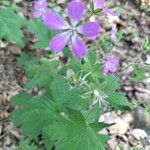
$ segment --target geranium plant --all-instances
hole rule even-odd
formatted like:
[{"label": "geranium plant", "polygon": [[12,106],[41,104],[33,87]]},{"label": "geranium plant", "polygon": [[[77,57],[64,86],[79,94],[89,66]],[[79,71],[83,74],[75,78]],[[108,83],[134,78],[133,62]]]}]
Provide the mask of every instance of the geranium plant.
[{"label": "geranium plant", "polygon": [[[28,81],[22,91],[16,95],[12,97],[11,101],[16,107],[15,111],[12,114],[12,120],[15,125],[20,128],[25,137],[28,138],[27,142],[21,142],[20,146],[25,145],[30,148],[30,140],[32,143],[31,149],[64,150],[106,150],[107,146],[107,141],[110,139],[108,135],[104,135],[99,132],[103,129],[113,125],[98,121],[101,114],[105,111],[119,110],[125,111],[132,109],[132,106],[124,93],[120,91],[120,85],[118,81],[119,73],[119,57],[115,56],[111,51],[102,57],[99,56],[99,50],[94,48],[99,44],[97,43],[103,34],[99,20],[93,20],[94,17],[98,19],[100,15],[108,15],[115,18],[118,14],[108,7],[108,2],[105,0],[90,0],[86,2],[90,5],[90,10],[87,11],[85,3],[80,0],[73,0],[65,6],[67,13],[64,17],[60,15],[51,8],[48,8],[48,2],[45,0],[39,0],[34,2],[33,19],[30,20],[25,24],[30,32],[34,33],[37,38],[37,43],[33,44],[31,48],[44,48],[48,47],[52,53],[50,59],[47,58],[31,57],[24,53],[18,58],[18,63],[23,67],[28,78]],[[107,35],[108,41],[107,39],[108,45],[113,45],[117,39],[117,28],[115,24]],[[33,87],[38,87],[39,91],[36,95],[30,94]],[[67,57],[67,61],[64,63],[58,59],[59,54],[63,57]],[[17,22],[16,30],[20,32],[21,23]],[[19,43],[22,44],[22,40],[14,40]],[[8,39],[13,39],[9,34]],[[21,33],[20,38],[24,37]],[[0,34],[0,38],[4,36]]]}]

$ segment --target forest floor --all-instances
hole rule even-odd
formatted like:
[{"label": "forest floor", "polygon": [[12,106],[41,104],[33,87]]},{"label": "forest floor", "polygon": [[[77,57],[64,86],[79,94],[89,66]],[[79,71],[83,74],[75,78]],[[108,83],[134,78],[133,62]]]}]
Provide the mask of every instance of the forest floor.
[{"label": "forest floor", "polygon": [[[104,120],[108,118],[113,121],[115,120],[116,124],[108,130],[104,130],[103,132],[110,134],[112,138],[108,143],[110,150],[121,150],[123,146],[124,150],[128,150],[131,148],[141,147],[145,150],[150,150],[150,115],[145,113],[145,108],[150,102],[150,79],[145,80],[136,84],[131,82],[125,83],[125,82],[130,74],[130,68],[123,72],[120,78],[125,84],[122,86],[122,90],[126,93],[129,100],[139,106],[135,108],[132,112],[125,112],[123,113],[119,111],[117,112],[106,113],[102,116],[101,116],[100,120]],[[35,53],[35,55],[44,56],[49,54],[43,50],[39,50],[35,51],[29,49],[29,46],[22,48],[14,44],[7,42],[0,41],[0,150],[13,150],[18,144],[19,140],[22,136],[17,128],[16,129],[10,121],[10,114],[14,109],[10,102],[10,97],[20,91],[27,80],[27,78],[22,70],[17,63],[17,58],[22,51]],[[123,38],[120,43],[118,43],[114,51],[117,53],[121,60],[120,67],[124,68],[123,67],[129,64],[142,52],[142,44],[146,38],[150,38],[150,11],[146,9],[144,10],[140,10],[141,1],[136,0],[132,1],[120,0],[121,1],[114,0],[117,6],[119,6],[123,12],[116,20],[117,27],[122,30],[125,36]],[[13,0],[12,3],[14,2],[20,9],[20,11],[24,16],[29,18],[32,17],[31,11],[33,6],[31,2],[23,0]],[[144,53],[141,58],[141,63],[145,63],[150,64],[150,53]],[[65,0],[58,0],[57,2],[62,8],[65,4]],[[106,26],[105,27],[107,31],[107,23],[105,19],[106,18],[102,18],[102,26]],[[150,0],[145,0],[144,2],[150,7]],[[32,92],[36,92],[36,87]]]}]

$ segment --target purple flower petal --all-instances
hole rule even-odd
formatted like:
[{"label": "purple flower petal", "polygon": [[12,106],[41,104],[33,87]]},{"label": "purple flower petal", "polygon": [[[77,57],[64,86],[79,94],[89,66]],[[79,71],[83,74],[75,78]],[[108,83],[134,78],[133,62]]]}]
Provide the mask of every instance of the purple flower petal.
[{"label": "purple flower petal", "polygon": [[103,12],[107,14],[107,15],[118,16],[118,14],[111,9],[107,8],[105,8],[104,7]]},{"label": "purple flower petal", "polygon": [[119,59],[115,56],[111,55],[112,56],[107,56],[104,62],[102,63],[104,63],[103,72],[106,73],[115,73],[117,71],[119,63]]},{"label": "purple flower petal", "polygon": [[36,2],[35,1],[34,6],[35,10],[40,11],[44,10],[45,8],[46,10],[47,4],[46,0],[40,0]]},{"label": "purple flower petal", "polygon": [[74,55],[78,58],[84,58],[82,57],[86,56],[87,52],[87,47],[84,41],[82,41],[77,35],[76,37],[74,36],[72,40],[72,51]]},{"label": "purple flower petal", "polygon": [[53,37],[49,44],[50,48],[56,53],[60,52],[63,48],[64,49],[69,39],[70,35],[70,31],[66,32],[60,33]]},{"label": "purple flower petal", "polygon": [[104,67],[103,70],[104,73],[108,74],[109,72],[109,68],[108,67]]},{"label": "purple flower petal", "polygon": [[79,21],[82,17],[84,12],[85,7],[83,3],[78,0],[73,0],[73,1],[69,3],[68,8],[68,15],[73,25],[75,26]]},{"label": "purple flower petal", "polygon": [[39,18],[41,15],[41,11],[35,11],[33,14],[34,19],[35,18]]},{"label": "purple flower petal", "polygon": [[58,14],[54,12],[50,11],[46,11],[43,15],[42,18],[44,22],[44,23],[48,28],[56,30],[63,29],[68,29],[69,27],[68,23]]},{"label": "purple flower petal", "polygon": [[106,1],[104,0],[93,0],[94,7],[94,11],[95,10],[99,8],[101,8],[101,9],[105,7],[106,5]]},{"label": "purple flower petal", "polygon": [[88,37],[95,37],[100,33],[101,29],[100,25],[96,22],[86,22],[86,23],[80,26],[78,30],[78,32],[79,32],[84,35]]}]

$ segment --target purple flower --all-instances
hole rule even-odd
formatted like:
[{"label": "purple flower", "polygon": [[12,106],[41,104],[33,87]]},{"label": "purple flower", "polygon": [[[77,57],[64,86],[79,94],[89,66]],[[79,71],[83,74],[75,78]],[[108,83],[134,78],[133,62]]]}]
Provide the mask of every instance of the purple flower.
[{"label": "purple flower", "polygon": [[77,0],[74,0],[68,4],[68,9],[67,7],[68,12],[68,16],[70,20],[71,24],[71,25],[62,17],[58,14],[54,12],[50,11],[48,11],[42,15],[44,16],[42,17],[45,25],[51,29],[62,31],[59,33],[54,37],[52,39],[49,44],[50,48],[56,53],[61,51],[66,46],[68,42],[71,42],[71,48],[72,52],[75,56],[79,58],[83,58],[87,53],[87,47],[85,43],[82,39],[81,37],[85,36],[90,38],[94,38],[95,37],[99,34],[101,29],[100,25],[96,22],[92,22],[88,21],[88,22],[81,24],[83,25],[77,25],[80,24],[79,22],[83,16],[85,8],[85,6],[81,1]]},{"label": "purple flower", "polygon": [[103,72],[106,73],[115,73],[117,70],[119,63],[119,59],[115,56],[112,55],[107,57],[106,58],[103,63],[104,63]]},{"label": "purple flower", "polygon": [[117,13],[116,13],[111,9],[107,7],[107,0],[93,0],[94,8],[94,10],[98,9],[102,9],[102,11],[108,15],[117,16]]},{"label": "purple flower", "polygon": [[117,39],[117,35],[116,37],[117,31],[116,25],[113,25],[111,32],[111,39],[115,42]]},{"label": "purple flower", "polygon": [[46,0],[39,0],[34,3],[34,7],[35,11],[33,15],[35,17],[33,18],[38,18],[43,14],[47,7],[47,3]]}]

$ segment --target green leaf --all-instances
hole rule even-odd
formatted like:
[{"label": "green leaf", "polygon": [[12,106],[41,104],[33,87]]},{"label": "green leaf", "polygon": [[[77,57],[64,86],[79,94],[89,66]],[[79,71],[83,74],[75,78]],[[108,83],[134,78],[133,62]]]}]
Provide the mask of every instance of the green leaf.
[{"label": "green leaf", "polygon": [[54,100],[55,98],[55,100],[58,105],[65,106],[79,110],[83,109],[84,107],[85,109],[86,104],[85,100],[81,99],[81,98],[75,89],[70,89],[69,85],[67,85],[66,81],[63,79],[59,77],[55,77],[52,82],[51,81],[50,87],[52,94]]},{"label": "green leaf", "polygon": [[114,76],[109,75],[111,76],[106,76],[105,81],[106,81],[106,85],[103,90],[104,93],[108,96],[107,100],[113,108],[123,110],[129,110],[131,109],[131,105],[128,100],[124,93],[117,91],[118,89],[119,91],[119,84],[116,77]]},{"label": "green leaf", "polygon": [[[50,122],[51,122],[51,118],[54,116],[55,112],[55,106],[53,103],[47,96],[43,95],[42,95],[38,97],[34,97],[32,98],[25,93],[21,93],[12,98],[12,101],[20,106],[18,109],[13,112],[12,116],[12,120],[16,126],[21,126],[21,129],[24,134],[37,140],[38,136],[41,132],[42,128]],[[22,101],[22,105],[21,107],[21,103]],[[26,99],[26,103],[25,101]]]},{"label": "green leaf", "polygon": [[[47,146],[48,150],[54,143],[58,149],[64,150],[62,149],[67,150],[71,149],[72,143],[74,148],[80,147],[84,147],[80,150],[88,149],[86,150],[91,149],[92,144],[94,145],[93,150],[101,150],[105,149],[106,143],[108,139],[108,137],[103,135],[99,135],[98,132],[102,129],[106,127],[111,126],[110,125],[103,123],[88,123],[87,118],[84,117],[81,112],[76,110],[72,109],[72,105],[68,104],[68,106],[61,103],[61,101],[59,105],[63,104],[62,105],[61,110],[58,106],[58,100],[56,96],[53,92],[49,92],[39,96],[32,97],[27,94],[28,93],[22,92],[21,93],[13,97],[12,100],[14,104],[18,105],[18,108],[13,112],[12,116],[12,120],[15,125],[21,127],[21,130],[26,136],[37,141],[40,134],[44,135],[44,141]],[[55,143],[56,139],[59,142]],[[53,96],[47,94],[49,93],[53,94],[51,95]],[[83,137],[85,137],[83,141],[82,140]],[[50,98],[53,97],[53,99]]]},{"label": "green leaf", "polygon": [[87,57],[86,57],[88,61],[91,66],[96,64],[97,62],[96,63],[97,59],[93,51],[94,50],[89,49],[89,51]]},{"label": "green leaf", "polygon": [[145,39],[145,40],[142,46],[145,52],[150,52],[150,40],[149,39]]},{"label": "green leaf", "polygon": [[[30,89],[36,86],[43,87],[49,87],[50,84],[52,80],[53,76],[56,72],[57,71],[56,69],[58,65],[58,62],[54,61],[49,61],[48,59],[45,59],[41,60],[40,64],[38,64],[32,67],[36,68],[35,69],[31,71],[35,71],[34,74],[34,75],[31,79],[31,81],[30,79],[26,85],[26,88],[29,89]],[[28,67],[26,71],[29,72],[32,70],[28,70]],[[33,75],[33,72],[32,73]]]},{"label": "green leaf", "polygon": [[36,86],[43,87],[49,87],[50,83],[52,80],[53,76],[57,70],[56,69],[58,65],[59,62],[55,61],[51,61],[48,59],[41,59],[37,57],[28,56],[27,54],[23,53],[21,53],[21,55],[18,59],[18,63],[24,67],[26,73],[29,78],[29,80],[26,85],[25,87],[28,89],[30,89]]},{"label": "green leaf", "polygon": [[20,93],[12,97],[11,96],[11,101],[13,104],[21,106],[26,104],[28,101],[29,100],[31,100],[33,98],[25,92],[20,92]]},{"label": "green leaf", "polygon": [[133,67],[134,70],[133,71],[135,75],[135,79],[136,81],[140,81],[143,80],[147,78],[145,74],[146,74],[146,67],[144,66],[139,67],[135,65]]},{"label": "green leaf", "polygon": [[98,134],[99,131],[104,128],[110,126],[103,123],[98,123],[88,124],[85,120],[83,115],[78,111],[76,111],[72,109],[67,109],[66,111],[61,114],[59,114],[61,115],[52,122],[49,126],[45,127],[44,132],[44,141],[47,147],[47,149],[50,149],[52,147],[48,144],[51,143],[55,143],[56,147],[57,150],[101,150],[105,150],[106,148],[106,143],[109,138],[106,136]]},{"label": "green leaf", "polygon": [[33,78],[38,68],[38,66],[40,59],[36,57],[34,57],[30,55],[30,56],[25,53],[21,53],[20,56],[21,57],[18,57],[17,61],[25,70],[26,75],[30,78]]},{"label": "green leaf", "polygon": [[85,59],[85,64],[84,62],[83,66],[81,70],[83,70],[81,71],[85,73],[85,77],[88,73],[90,75],[89,78],[86,79],[90,81],[88,82],[94,83],[94,80],[95,82],[100,75],[100,71],[99,73],[100,67],[99,60],[97,59],[92,49],[92,46],[91,49],[90,48],[87,56]]},{"label": "green leaf", "polygon": [[98,122],[98,120],[102,110],[101,109],[100,107],[99,109],[99,105],[97,102],[97,104],[93,106],[94,107],[88,110],[83,110],[82,112],[85,117],[87,122],[89,123]]},{"label": "green leaf", "polygon": [[31,33],[34,33],[37,38],[37,42],[33,45],[33,48],[44,48],[48,47],[50,39],[54,36],[54,31],[51,30],[46,27],[41,20],[37,20],[37,19],[35,20],[29,20],[28,24],[28,28]]},{"label": "green leaf", "polygon": [[5,6],[10,6],[10,1],[6,0],[1,0],[0,3],[1,4]]},{"label": "green leaf", "polygon": [[66,67],[68,68],[66,69],[70,68],[77,72],[80,72],[82,68],[82,65],[80,60],[74,57],[75,58],[71,58]]},{"label": "green leaf", "polygon": [[22,139],[19,143],[19,147],[16,149],[14,150],[37,150],[37,149],[33,144],[29,144],[31,143],[27,140]]},{"label": "green leaf", "polygon": [[[31,96],[24,92],[22,92],[18,95],[12,98],[12,102],[17,106],[15,110],[12,115],[12,120],[16,126],[20,127],[22,132],[32,140],[33,139],[38,142],[40,136],[46,145],[47,149],[49,150],[55,145],[57,150],[91,150],[105,150],[108,137],[97,133],[104,128],[110,126],[110,125],[103,123],[97,123],[98,117],[100,112],[99,107],[95,107],[91,110],[88,110],[89,102],[87,99],[83,99],[79,96],[79,92],[74,89],[70,89],[70,87],[62,76],[58,71],[57,73],[58,63],[47,59],[36,60],[30,61],[31,58],[25,54],[22,54],[19,60],[20,64],[23,65],[30,79],[27,84],[27,87],[30,88],[37,86],[44,87],[43,93],[37,96]],[[91,54],[89,61],[91,64],[94,63],[94,58]],[[112,86],[116,85],[118,89],[118,83],[116,83]],[[33,67],[35,69],[30,69]]]},{"label": "green leaf", "polygon": [[96,9],[94,12],[95,15],[99,15],[101,11],[101,9]]},{"label": "green leaf", "polygon": [[148,106],[146,108],[145,113],[149,115],[150,113],[150,104],[148,104]]},{"label": "green leaf", "polygon": [[0,9],[0,39],[3,39],[15,42],[20,45],[23,46],[25,45],[25,38],[21,30],[20,29],[22,26],[26,24],[26,20],[23,18],[17,15],[10,9]]}]

